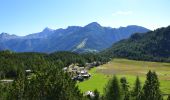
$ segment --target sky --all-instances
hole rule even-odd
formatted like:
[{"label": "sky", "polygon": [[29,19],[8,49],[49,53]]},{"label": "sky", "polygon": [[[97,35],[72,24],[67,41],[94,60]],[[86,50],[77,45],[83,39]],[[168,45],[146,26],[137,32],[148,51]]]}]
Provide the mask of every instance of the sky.
[{"label": "sky", "polygon": [[170,0],[0,0],[0,33],[4,32],[21,36],[42,31],[46,27],[54,29],[62,28],[66,28],[69,26],[84,26],[92,22],[97,22],[103,26],[117,28],[121,26],[133,25],[137,25],[145,27],[153,30],[160,27],[165,27],[170,25]]}]

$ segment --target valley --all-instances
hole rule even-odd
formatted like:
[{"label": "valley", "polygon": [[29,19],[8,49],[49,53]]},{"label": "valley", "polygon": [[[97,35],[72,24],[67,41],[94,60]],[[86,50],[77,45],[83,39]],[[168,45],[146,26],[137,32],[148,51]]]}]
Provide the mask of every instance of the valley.
[{"label": "valley", "polygon": [[91,69],[89,73],[91,73],[92,77],[90,79],[83,82],[77,83],[77,84],[82,92],[85,92],[89,90],[94,91],[92,90],[98,89],[101,94],[103,94],[103,90],[106,84],[113,75],[116,75],[119,79],[122,77],[126,77],[131,89],[134,87],[134,83],[137,75],[141,81],[142,85],[143,85],[145,81],[146,73],[150,70],[152,70],[156,72],[160,81],[160,88],[164,95],[165,94],[169,94],[170,92],[170,86],[169,88],[170,80],[170,63],[151,62],[145,61],[139,61],[124,59],[120,59],[116,58],[106,64],[100,66],[95,68]]},{"label": "valley", "polygon": [[0,0],[1,9],[0,10],[0,93],[0,100],[170,100],[170,13],[168,13],[170,10],[170,0]]},{"label": "valley", "polygon": [[[34,51],[17,52],[6,50],[0,52],[0,77],[2,80],[0,83],[1,87],[0,92],[2,93],[1,98],[11,98],[20,96],[22,94],[21,98],[36,99],[43,97],[47,98],[49,97],[62,99],[67,100],[67,98],[82,98],[79,100],[89,100],[94,98],[98,96],[98,100],[104,98],[104,100],[112,100],[112,98],[119,98],[116,100],[128,99],[132,100],[136,98],[138,100],[159,100],[170,98],[170,86],[169,88],[170,80],[170,50],[169,45],[170,43],[169,38],[170,26],[163,28],[158,29],[144,33],[136,33],[132,34],[129,38],[121,40],[115,43],[111,43],[112,46],[100,52],[95,52],[97,51],[91,48],[102,48],[99,46],[106,46],[107,42],[103,42],[109,38],[107,38],[102,36],[101,34],[108,34],[106,33],[102,33],[100,28],[104,29],[100,25],[96,23],[91,24],[87,25],[79,32],[85,35],[84,39],[84,35],[74,36],[72,34],[68,35],[71,40],[63,37],[59,39],[67,39],[66,44],[68,45],[63,46],[62,42],[57,41],[53,43],[60,43],[60,45],[55,46],[51,42],[54,48],[62,47],[71,48],[67,46],[71,46],[72,49],[62,49],[59,53],[58,50],[54,50],[53,53],[43,53],[35,51],[30,47],[26,47]],[[31,70],[34,75],[28,76],[26,70]],[[31,47],[31,40],[23,40]],[[32,93],[33,90],[36,94],[37,93],[35,97]],[[34,44],[39,45],[36,39]],[[7,34],[0,34],[2,35],[6,37]],[[94,46],[93,44],[91,40],[95,41]],[[87,45],[92,49],[86,48]],[[72,45],[73,42],[78,45]],[[38,49],[46,50],[40,47]],[[14,80],[5,80],[9,78]],[[99,42],[95,42],[97,38]],[[68,93],[66,97],[64,93]],[[30,94],[32,96],[25,97]],[[14,44],[9,45],[13,45],[16,43],[12,40]],[[100,37],[96,37],[97,34]],[[77,37],[80,41],[77,41]],[[84,52],[85,49],[88,52]],[[12,92],[9,92],[11,88]],[[115,95],[111,94],[118,93]],[[112,36],[107,36],[112,38]],[[90,37],[86,37],[87,35]],[[138,80],[137,75],[139,78]],[[20,90],[25,89],[22,91]]]}]

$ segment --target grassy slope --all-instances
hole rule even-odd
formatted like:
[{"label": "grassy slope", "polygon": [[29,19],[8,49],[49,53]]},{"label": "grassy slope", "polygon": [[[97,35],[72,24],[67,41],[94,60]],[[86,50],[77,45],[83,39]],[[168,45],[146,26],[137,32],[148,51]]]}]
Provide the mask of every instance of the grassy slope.
[{"label": "grassy slope", "polygon": [[150,70],[156,71],[160,80],[161,89],[163,93],[170,94],[170,63],[162,63],[154,62],[138,61],[123,59],[113,59],[112,61],[107,64],[101,66],[90,70],[91,75],[92,73],[92,78],[83,82],[79,83],[78,84],[78,85],[82,92],[84,92],[90,90],[98,89],[100,93],[103,93],[103,90],[110,77],[115,74],[119,77],[118,78],[122,77],[126,77],[129,83],[131,88],[133,88],[133,85],[137,75],[139,76],[142,83],[143,84],[145,80],[146,73]]},{"label": "grassy slope", "polygon": [[104,92],[102,92],[105,85],[108,81],[109,78],[105,75],[101,73],[97,73],[96,70],[96,68],[94,68],[90,70],[90,72],[92,76],[91,78],[83,82],[78,83],[78,85],[82,92],[87,92],[85,91],[91,90],[92,91],[96,89],[102,93]]}]

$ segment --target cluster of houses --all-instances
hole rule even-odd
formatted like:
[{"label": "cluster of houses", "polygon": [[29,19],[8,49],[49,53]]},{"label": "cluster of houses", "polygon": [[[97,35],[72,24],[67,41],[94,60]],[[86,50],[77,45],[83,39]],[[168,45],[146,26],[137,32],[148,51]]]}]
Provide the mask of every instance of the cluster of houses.
[{"label": "cluster of houses", "polygon": [[71,77],[72,75],[72,80],[79,81],[80,81],[80,82],[90,78],[91,76],[90,72],[89,74],[88,71],[88,70],[96,66],[98,66],[102,64],[101,62],[94,62],[90,63],[86,63],[85,66],[86,67],[79,67],[78,64],[71,64],[70,66],[66,67],[63,68],[64,71],[70,73]]},{"label": "cluster of houses", "polygon": [[90,72],[89,74],[88,72],[86,68],[87,67],[80,67],[75,64],[72,64],[68,67],[64,67],[63,69],[64,71],[69,73],[72,77],[72,80],[79,81],[84,81],[86,79],[90,78],[91,76]]},{"label": "cluster of houses", "polygon": [[[71,64],[70,66],[66,67],[63,68],[64,71],[69,73],[72,77],[72,80],[81,82],[85,80],[90,78],[91,76],[90,72],[89,74],[88,71],[89,70],[92,68],[100,65],[104,63],[98,62],[93,62],[91,63],[87,63],[86,62],[85,67],[79,67],[78,64]],[[25,70],[25,73],[28,79],[32,78],[31,77],[31,73],[32,75],[33,71],[29,69]],[[4,80],[0,80],[0,83],[11,83],[15,80],[9,79],[2,79]],[[88,96],[92,98],[95,96],[93,92],[92,91],[88,91],[83,95]]]},{"label": "cluster of houses", "polygon": [[85,64],[86,68],[90,69],[97,66],[104,64],[103,63],[99,61],[95,61],[91,63],[87,63]]},{"label": "cluster of houses", "polygon": [[[80,82],[90,78],[91,76],[90,72],[89,74],[88,71],[89,70],[94,67],[96,67],[103,64],[104,63],[98,62],[100,61],[96,62],[96,61],[91,63],[87,63],[86,62],[85,67],[79,67],[78,64],[71,64],[70,66],[66,67],[63,68],[64,71],[70,73],[71,77],[72,75],[72,80],[76,81],[80,81]],[[84,93],[84,96],[89,96],[87,97],[93,98],[95,96],[94,92],[90,91],[88,91]]]}]

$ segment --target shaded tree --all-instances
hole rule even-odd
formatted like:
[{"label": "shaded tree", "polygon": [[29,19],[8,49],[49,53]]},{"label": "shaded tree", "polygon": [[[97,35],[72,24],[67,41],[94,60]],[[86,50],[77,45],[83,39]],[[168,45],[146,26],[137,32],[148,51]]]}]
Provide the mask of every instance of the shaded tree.
[{"label": "shaded tree", "polygon": [[119,82],[116,76],[114,76],[108,83],[106,86],[105,90],[104,99],[107,100],[120,100],[121,96],[121,92]]},{"label": "shaded tree", "polygon": [[170,100],[170,96],[169,94],[167,100]]},{"label": "shaded tree", "polygon": [[138,100],[138,98],[142,88],[141,85],[141,83],[138,76],[137,75],[136,79],[132,93],[132,96],[137,100]]},{"label": "shaded tree", "polygon": [[126,77],[122,77],[120,80],[122,88],[122,91],[124,96],[124,100],[129,100],[130,99],[129,90],[129,85],[127,81]]},{"label": "shaded tree", "polygon": [[93,100],[99,100],[100,98],[100,94],[98,90],[96,88],[94,91],[94,96]]},{"label": "shaded tree", "polygon": [[162,100],[162,97],[161,92],[159,87],[160,85],[158,84],[160,84],[157,76],[155,72],[149,71],[147,74],[145,84],[144,84],[142,92],[141,91],[139,99],[142,100]]}]

